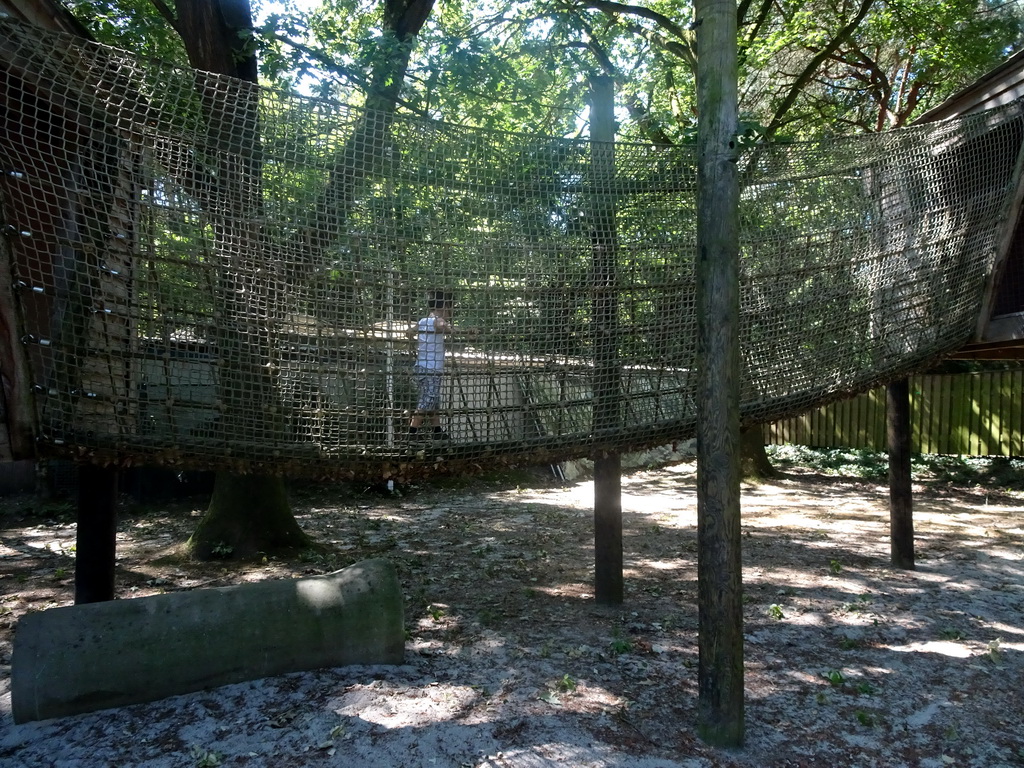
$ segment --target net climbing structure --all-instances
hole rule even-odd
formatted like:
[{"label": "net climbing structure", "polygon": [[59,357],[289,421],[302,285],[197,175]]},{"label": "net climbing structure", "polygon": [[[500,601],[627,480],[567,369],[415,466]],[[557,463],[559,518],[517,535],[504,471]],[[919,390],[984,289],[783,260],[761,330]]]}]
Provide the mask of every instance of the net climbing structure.
[{"label": "net climbing structure", "polygon": [[[0,350],[4,363],[4,402],[13,451],[119,465],[142,464],[337,476],[528,460],[545,461],[648,446],[694,434],[696,366],[695,261],[696,160],[693,147],[611,143],[489,132],[286,93],[152,60],[7,20],[0,23],[0,207],[5,233],[0,246]],[[741,156],[741,401],[746,423],[774,420],[903,375],[956,349],[973,336],[1012,217],[1024,123],[1021,103],[991,112],[882,134],[746,148]],[[409,439],[409,423],[419,397],[412,372],[418,340],[410,332],[437,289],[451,294],[453,331],[445,337],[439,415],[449,440]]]}]

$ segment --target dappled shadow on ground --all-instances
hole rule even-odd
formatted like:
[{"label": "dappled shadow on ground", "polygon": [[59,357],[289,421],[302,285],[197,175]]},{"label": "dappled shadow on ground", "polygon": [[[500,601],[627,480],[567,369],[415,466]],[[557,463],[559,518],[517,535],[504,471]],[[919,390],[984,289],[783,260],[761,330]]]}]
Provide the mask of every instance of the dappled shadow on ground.
[{"label": "dappled shadow on ground", "polygon": [[[559,485],[537,476],[402,489],[402,495],[377,496],[342,486],[305,487],[292,495],[299,523],[328,548],[286,561],[196,564],[174,554],[199,515],[192,505],[126,512],[119,535],[119,596],[327,572],[369,557],[389,557],[398,567],[406,601],[407,665],[395,668],[329,670],[119,710],[111,733],[140,719],[166,723],[148,737],[148,749],[191,750],[197,722],[212,724],[202,748],[215,752],[222,765],[272,765],[271,752],[291,765],[463,766],[598,765],[874,766],[1011,765],[1024,761],[1020,740],[1024,657],[1024,501],[982,489],[920,486],[915,502],[918,569],[900,572],[889,565],[887,489],[879,483],[790,471],[771,481],[743,488],[743,519],[748,747],[737,753],[712,750],[694,736],[697,679],[696,496],[692,463],[632,474],[623,480],[626,603],[619,609],[597,607],[593,600],[592,483]],[[23,611],[69,603],[73,525],[7,507],[0,532],[5,557],[0,568],[0,672],[9,673],[11,629]],[[0,745],[0,758],[31,755],[59,739],[70,755],[97,724],[87,716],[48,724]],[[142,746],[111,738],[105,749],[113,762],[132,763]]]}]

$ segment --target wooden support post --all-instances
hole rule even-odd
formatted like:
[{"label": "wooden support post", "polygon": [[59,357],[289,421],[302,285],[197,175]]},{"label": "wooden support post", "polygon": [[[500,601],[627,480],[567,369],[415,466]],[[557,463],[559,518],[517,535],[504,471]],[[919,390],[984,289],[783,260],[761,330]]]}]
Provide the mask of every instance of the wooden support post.
[{"label": "wooden support post", "polygon": [[78,467],[78,508],[75,571],[75,604],[81,604],[113,600],[115,580],[117,480],[117,470],[84,464]]},{"label": "wooden support post", "polygon": [[611,186],[615,177],[614,140],[615,130],[614,107],[614,85],[611,77],[600,76],[592,78],[591,120],[593,249],[593,324],[594,362],[592,428],[600,452],[595,457],[595,601],[603,605],[622,604],[624,590],[623,575],[621,485],[620,455],[600,449],[602,437],[613,436],[620,428],[621,386],[618,353],[618,294],[616,260],[617,244],[614,195]]},{"label": "wooden support post", "polygon": [[887,385],[887,434],[889,461],[891,561],[894,566],[904,569],[915,569],[915,562],[912,499],[911,453],[911,418],[909,388],[909,380],[905,378]]},{"label": "wooden support post", "polygon": [[697,732],[704,741],[716,746],[742,746],[744,739],[743,641],[740,506],[739,339],[739,272],[737,51],[736,6],[732,3],[696,0],[698,70],[697,75],[698,133],[697,253],[698,383],[697,394],[698,440],[698,584],[699,646]]},{"label": "wooden support post", "polygon": [[619,454],[613,453],[595,459],[594,466],[595,522],[595,599],[598,604],[613,606],[622,604],[624,596],[621,489],[621,463]]}]

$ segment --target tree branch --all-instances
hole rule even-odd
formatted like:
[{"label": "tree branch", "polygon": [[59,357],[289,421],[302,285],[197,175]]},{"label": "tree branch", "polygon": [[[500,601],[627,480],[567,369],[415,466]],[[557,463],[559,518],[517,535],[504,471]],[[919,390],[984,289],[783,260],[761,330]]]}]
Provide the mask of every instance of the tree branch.
[{"label": "tree branch", "polygon": [[626,15],[642,17],[654,22],[673,36],[682,40],[687,40],[689,35],[686,30],[664,15],[645,7],[606,0],[583,0],[568,7],[572,10],[576,10],[582,7],[589,7],[603,12],[610,15]]},{"label": "tree branch", "polygon": [[765,139],[771,139],[783,123],[784,116],[797,100],[804,87],[813,77],[822,64],[826,60],[845,42],[852,36],[869,11],[875,0],[862,0],[856,17],[840,30],[836,35],[819,53],[815,55],[790,87],[789,91],[775,112],[774,116],[765,131]]},{"label": "tree branch", "polygon": [[150,0],[153,6],[171,27],[180,37],[184,37],[184,33],[182,28],[179,24],[175,11],[168,6],[163,0]]},{"label": "tree branch", "polygon": [[275,30],[261,29],[261,35],[268,39],[273,40],[288,46],[305,55],[322,68],[333,73],[340,75],[352,83],[357,87],[365,91],[368,86],[365,78],[346,67],[339,64],[324,53],[322,49],[315,48],[293,39]]},{"label": "tree branch", "polygon": [[[772,8],[774,4],[775,0],[763,0],[754,21],[749,25],[752,27],[749,32],[745,34],[746,44],[749,45],[759,36],[761,30],[766,22]],[[743,19],[745,19],[751,0],[744,0],[740,7],[739,26],[740,29],[748,25],[743,23]]]}]

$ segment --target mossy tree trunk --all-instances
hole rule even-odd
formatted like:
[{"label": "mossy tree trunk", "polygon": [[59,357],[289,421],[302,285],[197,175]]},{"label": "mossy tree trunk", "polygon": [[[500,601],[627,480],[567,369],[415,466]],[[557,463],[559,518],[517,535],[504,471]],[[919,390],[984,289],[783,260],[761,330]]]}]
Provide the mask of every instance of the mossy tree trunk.
[{"label": "mossy tree trunk", "polygon": [[236,475],[221,471],[216,477],[214,489],[209,507],[187,544],[193,555],[200,559],[233,558],[250,558],[267,553],[304,549],[310,545],[310,539],[300,528],[291,511],[284,483],[281,477],[261,475]]},{"label": "mossy tree trunk", "polygon": [[764,430],[763,425],[757,424],[742,430],[740,438],[741,456],[741,468],[743,477],[754,479],[769,479],[777,476],[777,472],[769,459],[765,449]]},{"label": "mossy tree trunk", "polygon": [[[270,298],[262,311],[248,304],[249,290],[243,291],[245,275],[280,275],[280,262],[261,248],[258,233],[244,228],[261,219],[261,171],[255,160],[259,153],[257,94],[240,89],[234,112],[252,111],[249,120],[236,120],[224,129],[216,146],[236,148],[224,155],[211,179],[220,203],[232,206],[232,215],[212,222],[218,245],[224,243],[225,268],[219,278],[219,309],[224,319],[216,331],[216,345],[223,364],[220,384],[226,434],[246,444],[257,444],[276,432],[263,423],[276,409],[276,386],[266,364],[273,346],[258,330],[279,324],[278,308]],[[357,128],[311,220],[298,228],[303,231],[321,232],[330,223],[340,230],[362,181],[371,174],[381,157],[415,38],[432,9],[434,0],[382,0],[384,35],[378,63],[373,67],[364,123]],[[219,472],[209,509],[188,543],[196,557],[243,556],[308,545],[291,512],[281,477],[237,476]],[[173,8],[160,2],[157,6],[182,38],[192,67],[257,83],[250,0],[178,0]],[[197,86],[206,110],[215,115],[221,92],[206,89],[203,76],[197,74]],[[260,270],[253,267],[252,259],[263,259]],[[249,126],[240,132],[233,125]],[[317,252],[310,246],[308,258]]]}]

